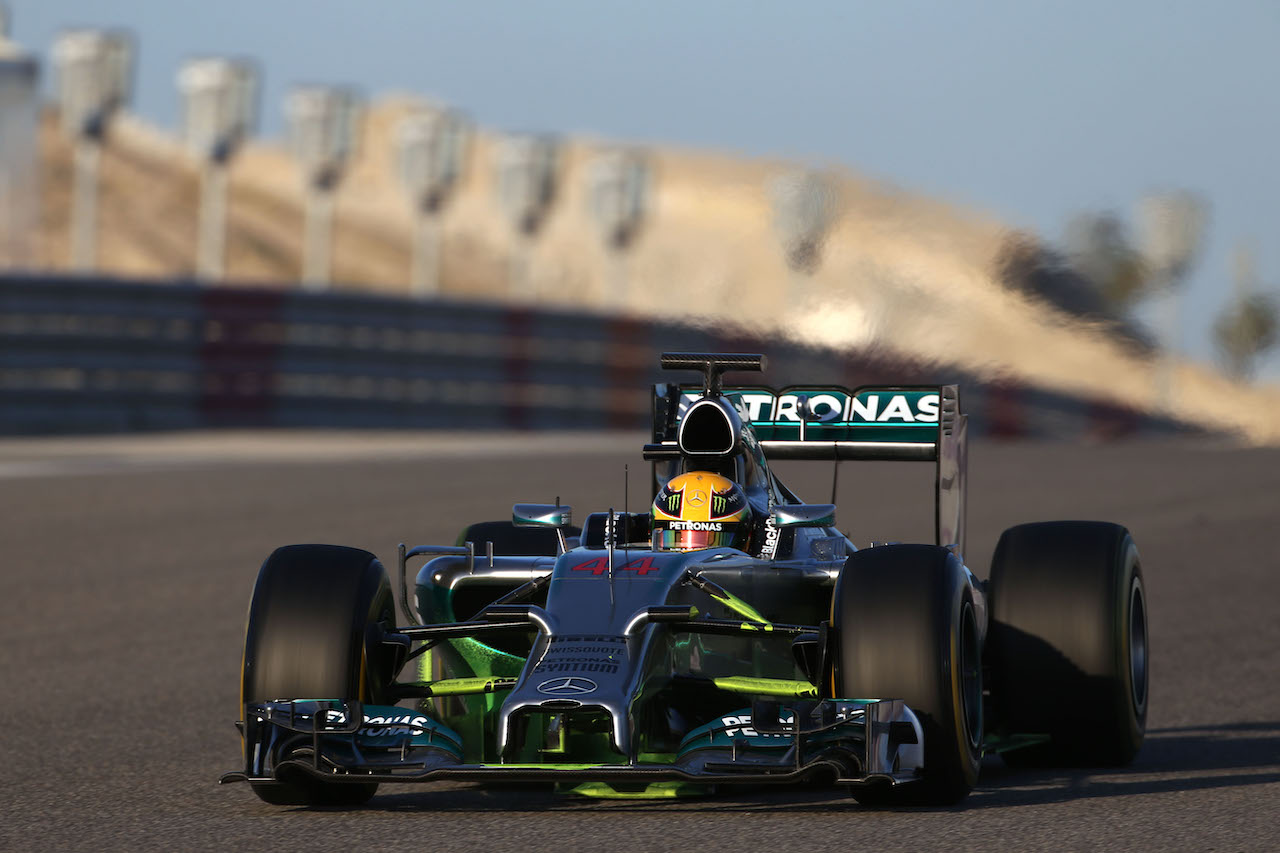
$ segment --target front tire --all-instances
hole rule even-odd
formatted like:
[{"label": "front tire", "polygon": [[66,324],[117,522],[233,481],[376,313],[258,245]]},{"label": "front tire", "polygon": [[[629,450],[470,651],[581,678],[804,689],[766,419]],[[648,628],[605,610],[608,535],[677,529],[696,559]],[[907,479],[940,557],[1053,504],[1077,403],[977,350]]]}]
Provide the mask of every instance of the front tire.
[{"label": "front tire", "polygon": [[852,795],[863,805],[951,805],[966,796],[977,782],[983,735],[981,628],[962,562],[944,548],[922,545],[887,545],[859,551],[850,556],[838,577],[833,600],[832,624],[837,638],[832,687],[837,698],[901,698],[918,717],[924,734],[924,766],[920,780],[900,786],[855,788]]},{"label": "front tire", "polygon": [[1126,528],[1111,523],[1066,521],[1021,525],[1007,530],[1000,539],[993,558],[990,586],[992,625],[989,647],[994,686],[994,707],[1004,731],[1011,734],[1044,734],[1049,742],[1004,753],[1003,759],[1012,766],[1123,766],[1133,761],[1144,740],[1149,680],[1146,597],[1138,551]]},{"label": "front tire", "polygon": [[[242,676],[242,703],[290,699],[355,699],[374,704],[386,704],[387,686],[395,675],[380,641],[382,631],[394,625],[393,600],[386,571],[373,554],[359,549],[325,545],[296,545],[277,549],[263,564],[255,586],[247,621]],[[275,783],[253,783],[258,798],[275,805],[354,806],[367,802],[377,790],[377,783],[324,782],[298,771]]]}]

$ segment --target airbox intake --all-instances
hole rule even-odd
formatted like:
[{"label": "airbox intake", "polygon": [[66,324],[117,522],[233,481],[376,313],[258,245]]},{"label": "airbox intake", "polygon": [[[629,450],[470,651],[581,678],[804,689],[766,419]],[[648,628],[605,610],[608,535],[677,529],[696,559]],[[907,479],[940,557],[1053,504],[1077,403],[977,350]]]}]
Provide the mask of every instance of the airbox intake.
[{"label": "airbox intake", "polygon": [[743,426],[738,414],[723,397],[708,397],[696,401],[688,408],[680,422],[677,438],[679,449],[683,454],[693,456],[726,456],[736,452],[741,439]]}]

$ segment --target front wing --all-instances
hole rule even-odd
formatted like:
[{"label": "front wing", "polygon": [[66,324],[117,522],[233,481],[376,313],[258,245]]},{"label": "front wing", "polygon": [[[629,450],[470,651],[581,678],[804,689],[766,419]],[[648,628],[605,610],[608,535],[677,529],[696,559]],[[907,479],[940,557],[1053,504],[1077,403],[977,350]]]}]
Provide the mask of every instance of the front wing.
[{"label": "front wing", "polygon": [[421,713],[398,707],[366,706],[352,700],[295,700],[246,704],[244,721],[245,769],[223,775],[220,782],[275,782],[292,773],[304,773],[330,782],[527,781],[624,783],[628,785],[678,782],[705,784],[797,783],[821,775],[843,785],[902,784],[915,779],[923,762],[922,733],[916,715],[900,700],[825,700],[789,702],[788,706],[757,701],[747,713],[728,716],[692,732],[669,762],[633,760],[616,763],[463,763],[461,741],[455,733]]}]

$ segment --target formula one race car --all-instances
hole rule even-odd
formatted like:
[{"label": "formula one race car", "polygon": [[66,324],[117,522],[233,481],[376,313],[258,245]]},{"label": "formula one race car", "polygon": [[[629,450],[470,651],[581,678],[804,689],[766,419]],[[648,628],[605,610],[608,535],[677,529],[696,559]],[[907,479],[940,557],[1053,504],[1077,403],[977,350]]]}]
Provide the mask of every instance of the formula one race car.
[{"label": "formula one race car", "polygon": [[[261,567],[248,616],[242,675],[243,770],[222,776],[222,782],[247,781],[260,798],[273,804],[354,805],[370,799],[379,783],[447,780],[547,782],[584,795],[661,797],[725,787],[820,780],[847,787],[862,804],[945,804],[961,800],[974,786],[984,749],[1020,765],[1129,763],[1144,740],[1148,676],[1145,597],[1137,551],[1125,528],[1102,522],[1051,522],[1013,527],[999,540],[989,580],[980,582],[963,563],[966,427],[955,386],[766,388],[722,386],[724,371],[762,371],[760,355],[663,354],[663,368],[702,371],[701,386],[655,385],[653,443],[643,448],[654,474],[651,512],[596,512],[573,528],[568,505],[516,504],[511,522],[484,522],[465,529],[456,546],[400,548],[398,562],[405,625],[396,625],[389,575],[372,553],[333,545],[297,545],[277,549]],[[924,460],[936,464],[935,544],[883,544],[859,550],[834,526],[835,505],[802,503],[769,469],[774,460]],[[409,588],[405,565],[416,557],[429,557]]]}]

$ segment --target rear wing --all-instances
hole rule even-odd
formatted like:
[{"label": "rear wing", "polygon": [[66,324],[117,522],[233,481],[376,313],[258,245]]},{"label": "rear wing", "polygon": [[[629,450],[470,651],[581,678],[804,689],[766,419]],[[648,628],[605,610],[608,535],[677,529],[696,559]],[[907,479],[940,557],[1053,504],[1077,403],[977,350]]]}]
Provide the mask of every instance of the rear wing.
[{"label": "rear wing", "polygon": [[[851,390],[840,386],[794,386],[777,390],[764,386],[735,386],[722,388],[722,395],[735,406],[745,426],[750,426],[767,459],[826,461],[859,460],[920,461],[936,463],[935,531],[938,545],[964,545],[965,513],[965,473],[967,465],[967,416],[961,412],[957,385],[914,386],[862,386]],[[674,444],[680,421],[687,407],[704,395],[705,390],[698,386],[662,384],[654,386],[653,415],[653,438],[656,445]]]}]

